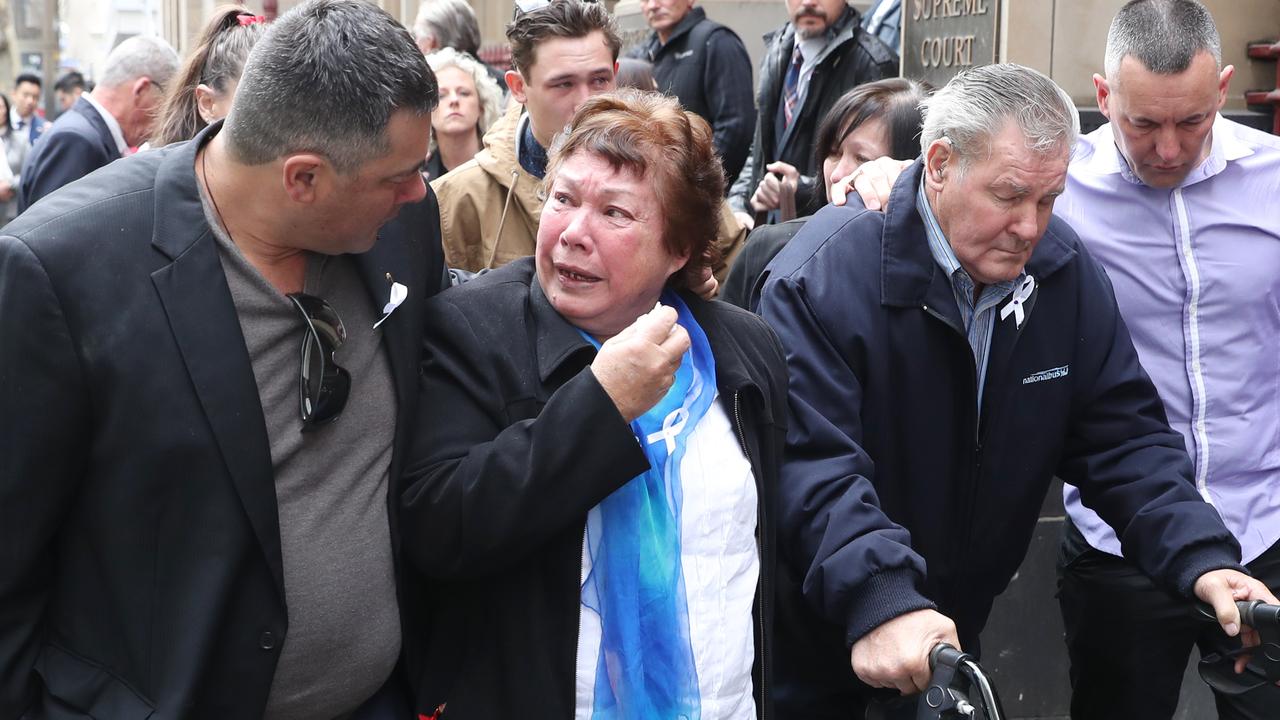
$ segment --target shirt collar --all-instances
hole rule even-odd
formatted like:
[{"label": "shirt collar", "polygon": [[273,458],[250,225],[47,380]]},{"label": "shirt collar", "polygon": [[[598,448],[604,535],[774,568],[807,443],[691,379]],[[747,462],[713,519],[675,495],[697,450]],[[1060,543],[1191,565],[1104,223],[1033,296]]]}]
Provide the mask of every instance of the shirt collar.
[{"label": "shirt collar", "polygon": [[917,190],[916,202],[917,208],[924,223],[932,257],[949,279],[958,271],[963,273],[964,271],[943,233],[937,220],[927,200],[923,176]]},{"label": "shirt collar", "polygon": [[93,98],[91,93],[84,93],[81,97],[94,107],[103,119],[106,124],[117,147],[119,153],[121,157],[127,155],[129,150],[129,146],[124,138],[121,126],[117,120],[109,111]]},{"label": "shirt collar", "polygon": [[518,141],[517,157],[519,165],[525,170],[535,177],[541,179],[545,177],[548,156],[546,151],[537,140],[533,133],[529,116],[527,111],[521,119],[518,131]]},{"label": "shirt collar", "polygon": [[[1253,151],[1236,137],[1228,123],[1219,113],[1215,118],[1211,134],[1211,146],[1209,155],[1179,183],[1179,187],[1186,187],[1210,178],[1225,170],[1228,163],[1251,155]],[[1098,141],[1092,156],[1085,161],[1089,170],[1100,175],[1119,174],[1128,182],[1139,185],[1144,184],[1133,172],[1115,142],[1113,128],[1108,122],[1097,130]]]},{"label": "shirt collar", "polygon": [[829,30],[816,37],[801,40],[797,34],[796,38],[805,65],[813,64],[817,58],[827,46],[832,36]]}]

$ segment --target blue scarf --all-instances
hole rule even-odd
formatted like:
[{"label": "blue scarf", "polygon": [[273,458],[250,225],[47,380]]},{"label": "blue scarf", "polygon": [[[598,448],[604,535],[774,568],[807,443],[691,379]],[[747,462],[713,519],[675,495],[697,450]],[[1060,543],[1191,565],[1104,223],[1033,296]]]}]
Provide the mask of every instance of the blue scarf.
[{"label": "blue scarf", "polygon": [[599,533],[587,534],[592,568],[582,588],[582,602],[601,616],[602,634],[596,674],[592,718],[605,720],[653,718],[699,720],[700,697],[690,638],[688,610],[680,557],[681,464],[689,435],[714,401],[716,386],[714,362],[708,340],[682,300],[674,292],[665,291],[661,302],[678,310],[678,323],[686,329],[691,340],[671,388],[659,403],[631,424],[651,466],[599,504]]}]

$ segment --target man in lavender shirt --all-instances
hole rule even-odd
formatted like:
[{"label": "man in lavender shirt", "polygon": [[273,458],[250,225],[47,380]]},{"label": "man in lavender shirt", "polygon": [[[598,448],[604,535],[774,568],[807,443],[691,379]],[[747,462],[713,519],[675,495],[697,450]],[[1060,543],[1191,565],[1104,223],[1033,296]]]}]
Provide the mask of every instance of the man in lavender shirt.
[{"label": "man in lavender shirt", "polygon": [[[1071,162],[1067,190],[1054,210],[1073,227],[1108,272],[1140,358],[1163,398],[1170,424],[1184,436],[1200,494],[1216,508],[1241,545],[1244,561],[1253,575],[1274,589],[1280,580],[1280,294],[1280,139],[1220,117],[1234,68],[1221,66],[1220,38],[1209,13],[1195,0],[1134,0],[1123,7],[1109,29],[1104,76],[1094,75],[1099,109],[1111,122],[1081,139]],[[1069,519],[1059,564],[1059,594],[1072,664],[1073,719],[1170,718],[1175,713],[1184,666],[1193,643],[1205,654],[1240,645],[1215,624],[1199,621],[1182,602],[1156,587],[1122,556],[1116,533],[1080,502],[1078,490],[1068,485],[1064,495]],[[1280,688],[1268,685],[1242,696],[1216,696],[1221,718],[1276,718],[1280,712]]]}]

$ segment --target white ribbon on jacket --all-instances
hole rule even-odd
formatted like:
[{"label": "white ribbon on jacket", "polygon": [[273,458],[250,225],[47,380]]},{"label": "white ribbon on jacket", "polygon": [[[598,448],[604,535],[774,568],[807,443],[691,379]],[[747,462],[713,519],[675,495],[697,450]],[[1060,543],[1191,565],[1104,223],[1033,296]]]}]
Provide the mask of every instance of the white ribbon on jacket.
[{"label": "white ribbon on jacket", "polygon": [[374,324],[373,328],[376,329],[389,318],[392,312],[407,298],[408,292],[408,288],[399,282],[395,282],[391,285],[389,301],[383,308],[383,317]]},{"label": "white ribbon on jacket", "polygon": [[1010,301],[1000,311],[1001,320],[1006,319],[1011,313],[1014,315],[1016,328],[1020,328],[1025,318],[1025,311],[1022,304],[1033,294],[1035,287],[1035,281],[1032,275],[1027,275],[1020,287],[1016,289]]}]

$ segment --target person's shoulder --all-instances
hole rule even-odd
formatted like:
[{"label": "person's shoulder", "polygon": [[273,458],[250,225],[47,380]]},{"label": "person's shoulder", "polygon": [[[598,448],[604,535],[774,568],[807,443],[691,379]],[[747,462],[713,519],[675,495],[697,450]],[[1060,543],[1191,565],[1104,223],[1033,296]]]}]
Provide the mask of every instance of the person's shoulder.
[{"label": "person's shoulder", "polygon": [[1084,254],[1087,258],[1087,253],[1083,250],[1084,244],[1076,230],[1068,220],[1056,214],[1052,214],[1046,229],[1039,242],[1033,256],[1040,255],[1047,259],[1052,259],[1055,266],[1060,266]]},{"label": "person's shoulder", "polygon": [[1054,276],[1066,277],[1068,284],[1076,283],[1082,292],[1094,293],[1098,288],[1094,285],[1106,275],[1103,265],[1095,258],[1072,225],[1065,219],[1054,213],[1027,265],[1026,271],[1035,277],[1037,282],[1048,281]]},{"label": "person's shoulder", "polygon": [[1280,137],[1228,118],[1224,117],[1217,121],[1237,140],[1255,149],[1270,153],[1280,153]]},{"label": "person's shoulder", "polygon": [[1109,123],[1104,123],[1090,132],[1079,135],[1075,144],[1072,149],[1070,168],[1074,168],[1081,163],[1089,161],[1097,153],[1108,146],[1114,144],[1113,134]]},{"label": "person's shoulder", "polygon": [[758,264],[760,270],[803,228],[809,218],[805,217],[781,223],[758,226],[750,232],[735,263],[742,262]]},{"label": "person's shoulder", "polygon": [[445,173],[430,180],[429,185],[438,195],[448,192],[465,185],[469,176],[479,169],[476,158],[472,157],[464,163]]},{"label": "person's shoulder", "polygon": [[686,303],[700,306],[698,313],[704,323],[714,323],[719,329],[721,334],[732,338],[742,362],[748,365],[760,365],[776,368],[784,368],[781,345],[773,328],[759,315],[721,300],[710,301],[686,297]]},{"label": "person's shoulder", "polygon": [[98,133],[88,119],[78,113],[68,111],[46,127],[32,146],[34,151],[40,152],[60,144],[93,143],[98,139]]},{"label": "person's shoulder", "polygon": [[[41,241],[65,240],[69,231],[103,232],[105,219],[141,218],[139,194],[154,194],[157,175],[170,150],[163,148],[141,153],[107,165],[51,193],[29,208],[4,228],[5,234]],[[146,213],[149,222],[152,213]]]},{"label": "person's shoulder", "polygon": [[706,301],[699,298],[693,298],[686,301],[692,303],[699,303],[705,307],[703,313],[714,321],[731,330],[748,330],[757,328],[765,324],[756,314],[721,300]]},{"label": "person's shoulder", "polygon": [[52,122],[47,122],[43,132],[40,137],[41,142],[53,136],[68,133],[86,134],[91,133],[96,136],[97,132],[89,114],[97,115],[97,111],[86,102],[83,107],[78,104],[69,109]]},{"label": "person's shoulder", "polygon": [[693,26],[701,32],[705,33],[707,44],[711,45],[720,42],[730,42],[741,44],[742,42],[739,36],[732,28],[709,17],[704,16]]},{"label": "person's shoulder", "polygon": [[1280,188],[1280,138],[1252,127],[1222,117],[1215,127],[1230,135],[1227,139],[1233,147],[1228,148],[1229,162],[1238,163],[1247,172],[1252,182],[1260,180],[1269,183],[1273,187]]},{"label": "person's shoulder", "polygon": [[852,30],[852,41],[849,45],[850,50],[863,54],[873,63],[880,66],[894,64],[899,62],[898,54],[875,35],[867,31],[859,24],[855,24]]},{"label": "person's shoulder", "polygon": [[528,256],[514,261],[496,269],[482,271],[461,284],[451,288],[439,296],[444,301],[453,305],[465,314],[488,312],[497,307],[508,307],[514,298],[527,298],[531,286],[537,282],[534,257]]},{"label": "person's shoulder", "polygon": [[879,257],[885,219],[882,213],[865,209],[858,203],[852,202],[845,206],[828,205],[809,218],[778,253],[768,267],[772,278],[796,278],[849,272],[851,268],[879,267]]},{"label": "person's shoulder", "polygon": [[[478,195],[489,189],[500,185],[481,164],[482,158],[476,156],[442,176],[431,181],[430,185],[437,197],[443,211],[466,198]],[[488,150],[481,150],[482,154]]]}]

